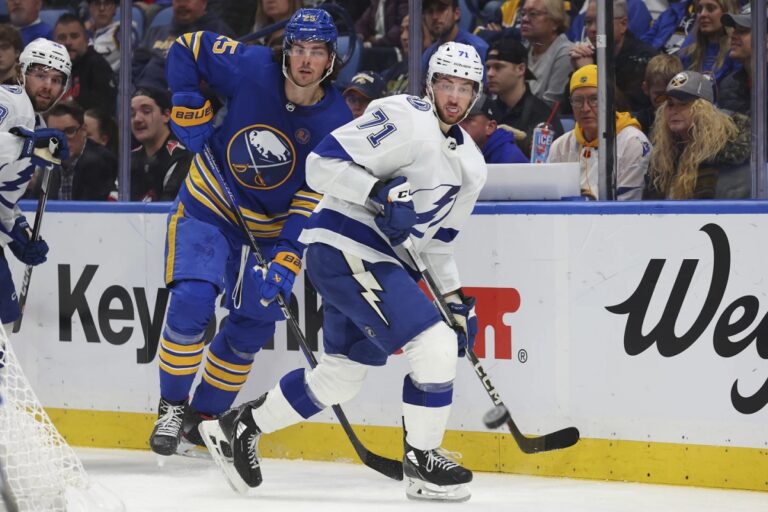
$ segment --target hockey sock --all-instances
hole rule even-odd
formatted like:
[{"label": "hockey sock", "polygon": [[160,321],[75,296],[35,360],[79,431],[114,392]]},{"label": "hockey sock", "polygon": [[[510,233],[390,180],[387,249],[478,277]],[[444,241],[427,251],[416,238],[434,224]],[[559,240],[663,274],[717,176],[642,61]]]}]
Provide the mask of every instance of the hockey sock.
[{"label": "hockey sock", "polygon": [[230,408],[240,390],[247,380],[253,361],[253,355],[236,353],[230,346],[227,339],[226,329],[222,329],[215,337],[209,348],[201,381],[196,390],[191,405],[195,410],[215,416]]},{"label": "hockey sock", "polygon": [[205,330],[214,313],[214,304],[217,292],[214,286],[208,282],[196,280],[178,281],[172,289],[165,326],[160,343],[159,357],[161,398],[171,401],[181,401],[186,400],[198,369],[202,360]]},{"label": "hockey sock", "polygon": [[263,404],[253,411],[253,417],[262,432],[269,433],[297,423],[315,414],[324,408],[311,394],[305,382],[303,369],[297,369],[285,375],[280,381],[268,394]]},{"label": "hockey sock", "polygon": [[453,382],[438,384],[423,384],[413,381],[410,376],[405,376],[403,391],[403,414],[404,422],[407,427],[407,441],[410,446],[422,450],[428,450],[436,448],[441,445],[451,408],[453,388]]},{"label": "hockey sock", "polygon": [[160,378],[160,389],[162,397],[170,401],[182,401],[187,398],[196,374],[202,360],[204,345],[202,338],[204,333],[199,334],[200,341],[189,343],[180,343],[172,341],[175,337],[178,341],[188,341],[188,339],[178,340],[179,336],[173,334],[166,327],[161,338],[159,354]]}]

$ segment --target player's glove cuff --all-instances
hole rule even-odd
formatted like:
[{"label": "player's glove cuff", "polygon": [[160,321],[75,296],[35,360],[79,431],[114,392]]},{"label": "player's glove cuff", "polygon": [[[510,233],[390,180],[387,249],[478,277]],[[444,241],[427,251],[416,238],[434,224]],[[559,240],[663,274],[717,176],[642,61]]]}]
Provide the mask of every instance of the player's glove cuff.
[{"label": "player's glove cuff", "polygon": [[302,265],[300,257],[296,254],[290,251],[280,251],[274,256],[273,262],[277,263],[285,267],[290,270],[297,275],[300,273]]}]

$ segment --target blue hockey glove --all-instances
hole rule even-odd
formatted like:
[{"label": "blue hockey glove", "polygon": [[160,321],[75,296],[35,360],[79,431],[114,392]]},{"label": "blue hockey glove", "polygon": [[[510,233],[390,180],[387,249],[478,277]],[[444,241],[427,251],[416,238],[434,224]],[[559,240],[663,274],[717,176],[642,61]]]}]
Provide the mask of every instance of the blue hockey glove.
[{"label": "blue hockey glove", "polygon": [[284,246],[280,246],[275,249],[272,261],[268,265],[261,290],[262,304],[270,303],[275,300],[278,293],[280,292],[286,302],[290,300],[292,288],[296,277],[301,269],[301,259],[300,255]]},{"label": "blue hockey glove", "polygon": [[178,92],[172,95],[171,126],[174,133],[187,148],[194,153],[202,152],[204,145],[213,131],[213,111],[211,102],[196,92]]},{"label": "blue hockey glove", "polygon": [[31,231],[28,223],[25,217],[21,216],[16,219],[13,227],[8,235],[13,239],[8,244],[9,248],[18,260],[27,265],[36,266],[46,261],[49,248],[46,242],[42,238],[35,241],[31,241]]},{"label": "blue hockey glove", "polygon": [[457,294],[451,294],[446,300],[448,307],[453,314],[458,325],[456,329],[458,340],[458,357],[464,357],[467,349],[472,350],[474,346],[476,335],[478,331],[478,321],[475,312],[475,307],[476,299],[473,297],[468,297]]},{"label": "blue hockey glove", "polygon": [[410,197],[406,177],[400,176],[385,182],[379,182],[372,189],[370,196],[373,201],[383,206],[383,212],[374,218],[377,228],[389,239],[392,246],[400,245],[407,239],[413,226],[417,223],[417,215],[414,208],[414,204]]},{"label": "blue hockey glove", "polygon": [[24,142],[20,158],[30,158],[33,165],[37,166],[46,167],[52,164],[56,165],[60,165],[62,161],[69,159],[69,150],[66,137],[63,132],[56,129],[48,128],[39,128],[32,131],[20,126],[11,128],[8,132],[23,138]]}]

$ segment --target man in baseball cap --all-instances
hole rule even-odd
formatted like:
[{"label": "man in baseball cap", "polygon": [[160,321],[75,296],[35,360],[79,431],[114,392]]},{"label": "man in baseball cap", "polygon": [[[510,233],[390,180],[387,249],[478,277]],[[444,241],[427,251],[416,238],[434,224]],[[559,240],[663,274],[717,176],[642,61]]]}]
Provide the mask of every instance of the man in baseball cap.
[{"label": "man in baseball cap", "polygon": [[[494,42],[489,49],[486,63],[488,90],[497,96],[496,105],[499,124],[511,126],[525,134],[516,142],[525,155],[530,155],[531,139],[532,133],[537,124],[544,122],[548,119],[552,107],[539,98],[533,95],[527,82],[537,78],[527,66],[528,52],[519,40],[508,38],[503,38]],[[557,134],[563,134],[563,129],[559,117],[555,116],[551,122]]]},{"label": "man in baseball cap", "polygon": [[354,118],[360,117],[364,112],[370,102],[385,95],[386,89],[386,84],[379,74],[369,71],[363,71],[354,75],[350,82],[343,92],[346,102],[352,113]]},{"label": "man in baseball cap", "polygon": [[751,111],[751,99],[753,78],[751,28],[752,20],[750,5],[746,4],[740,14],[726,14],[722,16],[721,22],[730,35],[730,58],[742,64],[741,68],[724,78],[721,83],[718,96],[718,105],[724,109],[749,115]]},{"label": "man in baseball cap", "polygon": [[[591,199],[606,200],[599,195],[599,159],[598,87],[597,65],[591,64],[580,68],[573,73],[569,83],[570,99],[575,121],[574,128],[556,139],[551,147],[548,159],[549,163],[578,162],[581,170],[581,195]],[[615,112],[616,152],[617,163],[616,200],[634,200],[641,199],[644,185],[644,178],[650,162],[651,146],[638,121],[627,112]]]},{"label": "man in baseball cap", "polygon": [[523,163],[529,161],[516,144],[512,133],[504,129],[498,128],[497,121],[497,106],[495,101],[481,93],[468,115],[459,125],[467,132],[481,150],[485,159],[486,163]]}]

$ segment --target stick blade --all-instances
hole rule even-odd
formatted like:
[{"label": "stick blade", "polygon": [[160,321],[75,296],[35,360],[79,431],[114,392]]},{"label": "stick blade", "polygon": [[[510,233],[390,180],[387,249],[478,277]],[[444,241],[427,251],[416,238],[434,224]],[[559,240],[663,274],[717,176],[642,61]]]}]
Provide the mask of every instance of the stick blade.
[{"label": "stick blade", "polygon": [[389,459],[369,451],[361,459],[365,465],[371,468],[387,477],[397,481],[403,481],[403,469],[402,462],[397,460]]},{"label": "stick blade", "polygon": [[527,454],[532,454],[562,449],[567,448],[576,444],[580,437],[580,433],[576,427],[570,427],[541,436],[535,437],[525,437],[513,423],[507,422],[518,445],[523,452]]}]

